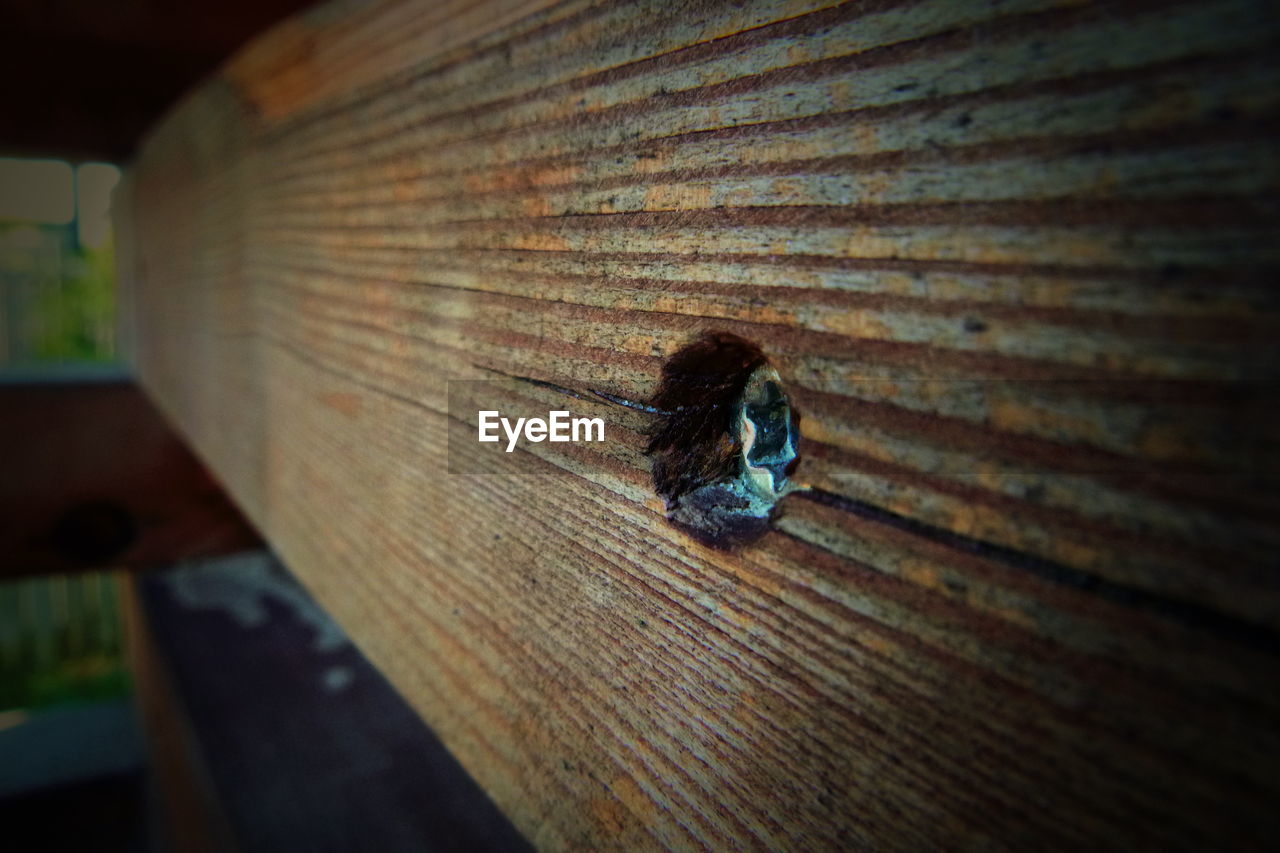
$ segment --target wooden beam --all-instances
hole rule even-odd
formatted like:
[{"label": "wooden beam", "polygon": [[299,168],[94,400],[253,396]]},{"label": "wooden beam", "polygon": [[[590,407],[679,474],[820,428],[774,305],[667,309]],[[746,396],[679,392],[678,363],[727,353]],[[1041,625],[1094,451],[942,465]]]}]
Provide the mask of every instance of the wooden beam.
[{"label": "wooden beam", "polygon": [[[1276,510],[1276,123],[1279,20],[1252,2],[1078,4],[1036,0],[991,3],[566,3],[545,6],[389,3],[298,18],[191,96],[152,135],[120,200],[137,367],[144,383],[287,562],[535,844],[547,848],[1200,848],[1261,842],[1276,831],[1280,630]],[[476,414],[449,405],[450,382],[514,376],[641,401],[653,394],[664,359],[705,330],[729,330],[764,348],[802,412],[801,493],[785,498],[776,531],[731,552],[703,546],[667,523],[643,454],[650,416],[604,403],[572,402],[608,420],[608,446],[528,445],[538,477],[477,474],[479,445],[463,441]],[[544,410],[567,400],[551,386],[514,382],[501,393]]]}]

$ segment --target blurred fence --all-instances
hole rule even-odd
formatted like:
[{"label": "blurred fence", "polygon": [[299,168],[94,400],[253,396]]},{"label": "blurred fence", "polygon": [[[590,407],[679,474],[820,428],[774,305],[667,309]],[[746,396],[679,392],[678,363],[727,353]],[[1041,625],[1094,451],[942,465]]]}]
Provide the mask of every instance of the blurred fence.
[{"label": "blurred fence", "polygon": [[122,695],[130,689],[123,646],[117,576],[110,571],[23,579],[0,584],[0,710],[35,707],[70,702],[98,700]]}]

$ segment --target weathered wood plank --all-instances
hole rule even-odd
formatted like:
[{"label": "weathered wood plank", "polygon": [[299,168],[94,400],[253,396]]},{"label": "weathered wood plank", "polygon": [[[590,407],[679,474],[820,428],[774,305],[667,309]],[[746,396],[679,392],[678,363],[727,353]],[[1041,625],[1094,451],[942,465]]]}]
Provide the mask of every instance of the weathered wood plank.
[{"label": "weathered wood plank", "polygon": [[[804,3],[494,3],[487,17],[466,4],[327,6],[264,39],[171,114],[141,154],[120,207],[134,231],[126,266],[142,381],[302,578],[536,845],[547,847],[1180,848],[1259,843],[1275,828],[1280,597],[1276,566],[1276,149],[1280,24],[1262,3]],[[644,414],[582,402],[609,422],[607,448],[536,445],[539,478],[459,474],[478,451],[449,441],[448,382],[514,375],[641,400],[653,393],[664,358],[708,328],[755,340],[776,364],[802,413],[804,494],[787,497],[777,531],[736,553],[707,549],[668,525],[647,477]],[[564,403],[554,390],[527,385],[510,397],[545,408]]]}]

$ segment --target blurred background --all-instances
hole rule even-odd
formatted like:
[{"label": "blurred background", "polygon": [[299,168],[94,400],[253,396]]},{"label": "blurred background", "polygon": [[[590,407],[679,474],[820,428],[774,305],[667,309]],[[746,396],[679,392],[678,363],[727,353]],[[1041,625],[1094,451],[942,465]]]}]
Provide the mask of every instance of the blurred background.
[{"label": "blurred background", "polygon": [[206,470],[134,385],[119,355],[111,195],[147,129],[186,91],[251,37],[308,4],[299,0],[226,0],[215,5],[146,0],[0,0],[0,78],[6,81],[0,140],[0,800],[4,850],[342,850],[523,849],[524,842],[394,691],[270,554]]},{"label": "blurred background", "polygon": [[114,250],[109,213],[111,194],[121,175],[114,164],[30,158],[0,158],[0,186],[6,189],[0,200],[0,273],[4,296],[0,309],[0,360],[8,369],[53,364],[110,364],[115,358]]}]

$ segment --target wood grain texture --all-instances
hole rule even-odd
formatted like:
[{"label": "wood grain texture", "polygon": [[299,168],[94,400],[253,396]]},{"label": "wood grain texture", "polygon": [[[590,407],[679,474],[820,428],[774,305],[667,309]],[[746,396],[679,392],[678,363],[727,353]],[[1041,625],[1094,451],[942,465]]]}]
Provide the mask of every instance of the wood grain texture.
[{"label": "wood grain texture", "polygon": [[[1196,849],[1260,845],[1276,832],[1280,586],[1276,558],[1277,122],[1280,22],[1264,3],[893,2],[567,3],[494,3],[489,17],[462,3],[324,7],[267,39],[180,105],[151,136],[120,199],[139,376],[283,557],[534,843],[546,849]],[[598,404],[612,441],[605,447],[536,445],[540,478],[448,474],[448,382],[509,374],[645,400],[667,355],[710,328],[756,341],[773,359],[804,415],[801,478],[814,489],[788,498],[777,531],[734,554],[701,547],[666,524],[643,458],[645,415]],[[321,62],[270,47],[281,42],[325,47]],[[532,384],[517,395],[548,408],[563,398]]]}]

